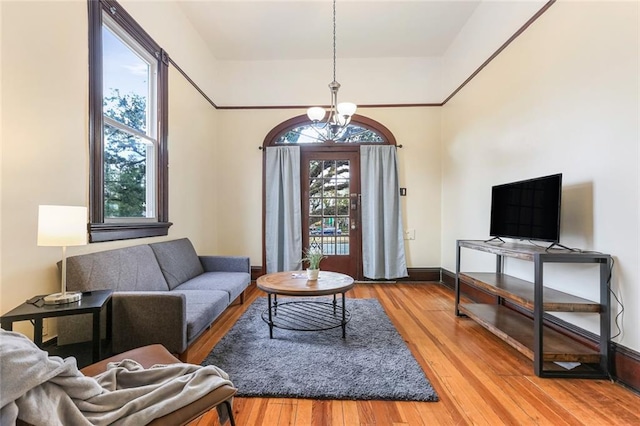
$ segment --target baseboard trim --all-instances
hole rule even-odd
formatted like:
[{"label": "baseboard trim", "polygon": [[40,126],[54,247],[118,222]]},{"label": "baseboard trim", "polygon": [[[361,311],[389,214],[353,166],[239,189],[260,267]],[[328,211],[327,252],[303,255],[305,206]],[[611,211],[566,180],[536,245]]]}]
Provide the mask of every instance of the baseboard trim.
[{"label": "baseboard trim", "polygon": [[640,353],[631,349],[613,342],[611,348],[613,363],[614,378],[623,385],[640,394]]},{"label": "baseboard trim", "polygon": [[[611,342],[610,352],[612,369],[611,374],[612,378],[617,382],[635,392],[640,393],[640,353],[615,342]],[[599,343],[597,335],[558,318],[549,315],[545,315],[545,324],[568,337],[583,343],[593,348],[597,348]],[[482,291],[475,289],[471,289],[471,287],[461,282],[461,291],[467,297],[476,302],[491,303],[484,295],[493,297]],[[441,274],[442,278],[441,283],[446,287],[455,292],[455,282],[456,274],[443,268]],[[505,305],[526,315],[530,313],[515,305],[506,302]]]},{"label": "baseboard trim", "polygon": [[262,266],[251,266],[250,270],[251,278],[252,281],[256,281],[258,277],[264,275],[263,268]]},{"label": "baseboard trim", "polygon": [[437,267],[425,267],[423,268],[407,268],[408,277],[395,279],[398,281],[418,281],[441,282],[441,268]]},{"label": "baseboard trim", "polygon": [[441,270],[441,283],[452,290],[455,290],[455,281],[456,277],[455,273],[453,273],[443,268]]}]

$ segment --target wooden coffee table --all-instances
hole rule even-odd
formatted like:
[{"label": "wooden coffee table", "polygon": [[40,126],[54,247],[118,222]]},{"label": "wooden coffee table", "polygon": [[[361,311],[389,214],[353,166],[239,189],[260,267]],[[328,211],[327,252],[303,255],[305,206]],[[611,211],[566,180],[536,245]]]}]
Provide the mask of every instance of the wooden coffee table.
[{"label": "wooden coffee table", "polygon": [[[345,293],[354,286],[354,279],[347,275],[339,273],[326,271],[320,271],[318,280],[312,281],[307,280],[306,271],[292,271],[288,272],[281,272],[264,275],[257,279],[257,287],[268,294],[268,306],[262,315],[263,320],[269,325],[270,338],[273,338],[273,327],[298,331],[316,331],[342,327],[342,337],[346,338],[346,326],[351,316],[345,305]],[[333,295],[333,302],[306,300],[278,303],[278,295],[305,297]],[[341,306],[337,302],[337,294],[342,294]],[[341,315],[337,314],[339,309]]]}]

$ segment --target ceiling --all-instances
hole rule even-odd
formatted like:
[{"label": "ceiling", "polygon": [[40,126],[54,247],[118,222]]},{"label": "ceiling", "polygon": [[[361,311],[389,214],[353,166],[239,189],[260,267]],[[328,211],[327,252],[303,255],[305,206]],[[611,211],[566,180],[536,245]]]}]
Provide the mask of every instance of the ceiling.
[{"label": "ceiling", "polygon": [[[179,5],[206,43],[216,59],[234,61],[323,59],[332,57],[332,0],[287,0],[279,1],[257,0],[228,0],[224,1],[200,0],[196,1],[180,1]],[[430,0],[386,0],[338,0],[336,5],[337,45],[337,57],[342,58],[410,58],[442,56],[446,51],[482,0],[451,0],[436,1]]]},{"label": "ceiling", "polygon": [[[361,105],[407,105],[440,104],[451,94],[527,22],[553,0],[336,0],[336,22],[338,79],[342,85],[339,96]],[[211,67],[205,68],[199,82],[218,106],[243,106],[316,105],[326,96],[333,49],[332,0],[177,0],[177,4],[212,54]]]}]

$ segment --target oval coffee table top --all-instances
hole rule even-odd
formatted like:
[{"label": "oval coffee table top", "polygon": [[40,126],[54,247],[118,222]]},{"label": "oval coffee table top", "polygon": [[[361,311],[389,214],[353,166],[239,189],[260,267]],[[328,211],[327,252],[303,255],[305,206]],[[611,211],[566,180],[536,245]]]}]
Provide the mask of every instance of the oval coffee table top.
[{"label": "oval coffee table top", "polygon": [[333,294],[346,292],[354,286],[354,279],[347,275],[339,273],[320,270],[318,280],[309,281],[305,271],[294,271],[273,273],[264,275],[258,278],[256,282],[258,288],[268,293],[293,296],[316,296]]}]

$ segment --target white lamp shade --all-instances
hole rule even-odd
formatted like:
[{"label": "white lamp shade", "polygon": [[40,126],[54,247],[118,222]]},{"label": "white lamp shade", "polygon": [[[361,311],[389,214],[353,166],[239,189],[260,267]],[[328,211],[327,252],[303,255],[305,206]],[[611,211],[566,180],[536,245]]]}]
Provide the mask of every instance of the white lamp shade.
[{"label": "white lamp shade", "polygon": [[87,208],[83,206],[70,206],[40,205],[38,217],[38,229],[37,246],[74,246],[87,244]]},{"label": "white lamp shade", "polygon": [[312,107],[307,110],[307,115],[310,120],[315,121],[319,121],[323,119],[326,113],[325,109],[321,107]]},{"label": "white lamp shade", "polygon": [[338,103],[337,108],[338,114],[342,115],[343,116],[351,116],[355,113],[357,109],[357,105],[353,103],[348,102]]}]

